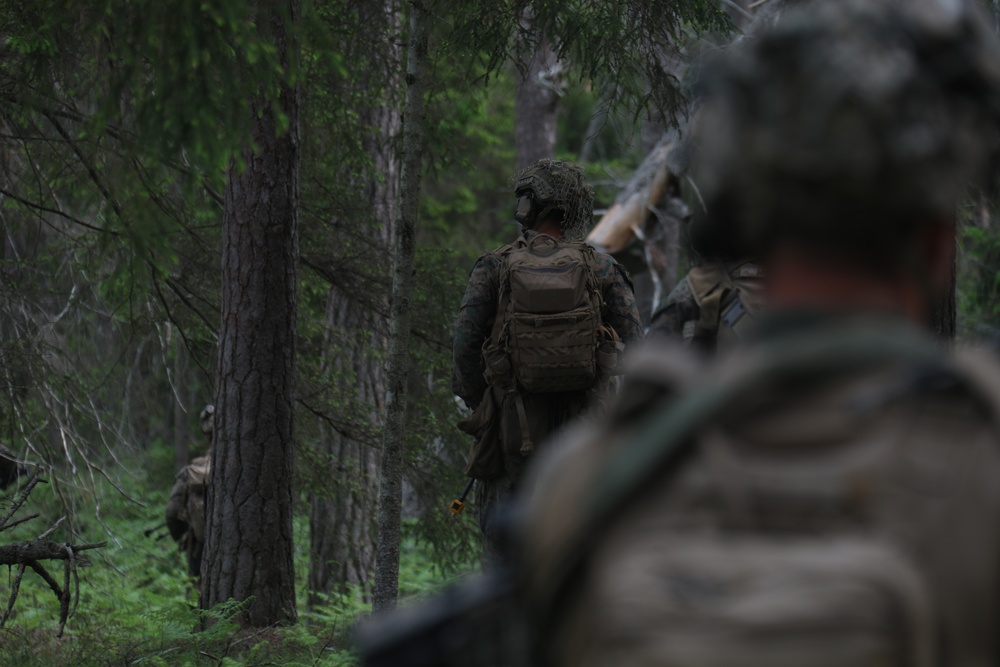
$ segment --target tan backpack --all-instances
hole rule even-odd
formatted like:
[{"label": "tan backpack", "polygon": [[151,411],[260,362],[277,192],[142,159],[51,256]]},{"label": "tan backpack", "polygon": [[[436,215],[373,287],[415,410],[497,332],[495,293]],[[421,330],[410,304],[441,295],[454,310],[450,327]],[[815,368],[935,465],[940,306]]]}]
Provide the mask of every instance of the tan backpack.
[{"label": "tan backpack", "polygon": [[[519,390],[530,393],[548,393],[586,390],[593,385],[598,376],[597,345],[603,302],[595,271],[594,249],[583,243],[566,243],[541,234],[528,239],[522,238],[501,250],[502,263],[497,315],[488,345],[487,360],[494,382],[503,385],[515,381]],[[507,357],[496,363],[497,356]]]},{"label": "tan backpack", "polygon": [[603,298],[596,272],[596,256],[593,247],[581,242],[563,242],[539,233],[529,239],[522,238],[498,251],[502,259],[497,312],[491,335],[483,349],[487,380],[516,411],[518,427],[503,428],[507,434],[505,447],[526,454],[533,451],[532,404],[538,407],[538,396],[599,389],[617,371],[622,345],[616,331],[602,322]]}]

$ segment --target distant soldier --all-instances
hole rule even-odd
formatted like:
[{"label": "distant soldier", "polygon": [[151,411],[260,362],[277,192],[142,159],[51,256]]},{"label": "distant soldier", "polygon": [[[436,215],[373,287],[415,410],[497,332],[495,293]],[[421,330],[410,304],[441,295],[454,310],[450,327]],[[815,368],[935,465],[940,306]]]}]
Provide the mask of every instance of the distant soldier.
[{"label": "distant soldier", "polygon": [[683,342],[701,352],[714,353],[720,345],[728,348],[744,336],[763,305],[763,269],[756,263],[747,259],[726,261],[719,259],[705,261],[688,272],[653,315],[647,335],[651,337],[662,336]]},{"label": "distant soldier", "polygon": [[515,179],[516,217],[523,231],[518,240],[480,257],[472,270],[455,327],[453,390],[475,413],[459,426],[476,438],[466,473],[477,479],[476,506],[485,549],[484,562],[497,561],[496,511],[518,486],[526,464],[536,445],[570,420],[604,403],[622,347],[641,338],[641,324],[629,276],[615,260],[582,242],[592,218],[592,191],[578,165],[546,158],[520,172]]},{"label": "distant soldier", "polygon": [[195,458],[177,474],[165,511],[166,523],[171,536],[178,544],[187,557],[189,573],[192,577],[200,577],[205,535],[205,496],[210,477],[215,407],[210,404],[205,406],[199,416],[200,428],[206,439],[208,449],[204,455]]},{"label": "distant soldier", "polygon": [[708,360],[691,372],[689,356],[653,349],[634,355],[620,399],[600,432],[592,426],[565,431],[533,465],[516,540],[527,620],[538,664],[580,667],[619,665],[673,666],[997,665],[1000,661],[1000,371],[994,353],[944,349],[925,328],[931,308],[950,290],[958,197],[996,147],[1000,93],[1000,45],[977,0],[839,0],[797,4],[772,26],[743,40],[706,69],[697,173],[715,235],[734,238],[763,266],[767,305],[752,333],[728,359]]}]

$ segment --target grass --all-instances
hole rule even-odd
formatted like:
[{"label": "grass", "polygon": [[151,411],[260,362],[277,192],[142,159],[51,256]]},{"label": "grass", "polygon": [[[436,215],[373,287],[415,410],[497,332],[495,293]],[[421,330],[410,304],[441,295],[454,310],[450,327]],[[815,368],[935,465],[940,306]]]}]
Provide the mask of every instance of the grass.
[{"label": "grass", "polygon": [[[76,527],[79,542],[109,541],[104,548],[87,552],[91,564],[79,569],[79,602],[62,635],[58,637],[59,603],[47,585],[30,570],[25,574],[12,615],[0,632],[0,664],[22,667],[89,666],[222,666],[226,667],[276,665],[320,667],[345,667],[359,664],[349,642],[349,630],[357,617],[369,610],[359,595],[332,598],[314,610],[306,610],[305,591],[299,586],[299,623],[289,627],[241,631],[229,620],[239,607],[232,603],[208,612],[215,622],[206,630],[199,631],[204,612],[197,609],[197,595],[187,576],[183,557],[169,537],[145,536],[144,531],[159,521],[166,498],[166,489],[144,490],[138,481],[131,502],[117,493],[103,494],[99,522],[96,507],[85,507],[78,515],[91,518]],[[441,588],[449,582],[433,565],[429,548],[414,539],[414,529],[406,531],[401,556],[400,584],[401,598],[418,598]],[[39,485],[17,517],[40,511],[41,517],[4,533],[0,545],[33,539],[55,521],[61,511],[50,486]],[[297,554],[307,553],[307,521],[296,520]],[[17,570],[11,568],[0,588],[0,614],[5,607]],[[58,581],[63,581],[61,564],[51,561],[44,563]],[[308,562],[299,558],[297,580],[304,581]],[[57,541],[69,539],[56,533],[51,538]]]}]

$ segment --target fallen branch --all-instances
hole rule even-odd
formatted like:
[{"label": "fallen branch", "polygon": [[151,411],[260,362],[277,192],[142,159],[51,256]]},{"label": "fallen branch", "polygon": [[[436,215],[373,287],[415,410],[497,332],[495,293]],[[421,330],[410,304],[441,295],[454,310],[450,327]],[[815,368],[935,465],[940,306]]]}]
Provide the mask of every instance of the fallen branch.
[{"label": "fallen branch", "polygon": [[[35,540],[6,546],[0,546],[0,565],[12,565],[27,564],[32,561],[45,560],[69,560],[81,551],[99,548],[106,546],[107,542],[103,542],[91,544],[75,545],[60,544],[49,540]],[[77,561],[81,560],[76,555]]]},{"label": "fallen branch", "polygon": [[[31,569],[46,582],[58,601],[60,608],[58,637],[62,636],[67,620],[75,611],[79,596],[77,566],[89,564],[86,558],[80,556],[81,552],[104,547],[108,542],[75,545],[56,542],[46,538],[60,525],[62,518],[36,539],[0,547],[0,565],[17,566],[17,573],[6,608],[0,620],[0,628],[4,627],[12,612],[20,590],[22,580],[27,569]],[[36,473],[31,478],[6,515],[0,518],[0,531],[26,522],[37,517],[35,515],[10,523],[15,512],[22,507],[29,494],[39,480]],[[47,560],[63,561],[63,584],[59,583],[40,561]],[[72,581],[76,581],[76,602],[73,596]]]}]

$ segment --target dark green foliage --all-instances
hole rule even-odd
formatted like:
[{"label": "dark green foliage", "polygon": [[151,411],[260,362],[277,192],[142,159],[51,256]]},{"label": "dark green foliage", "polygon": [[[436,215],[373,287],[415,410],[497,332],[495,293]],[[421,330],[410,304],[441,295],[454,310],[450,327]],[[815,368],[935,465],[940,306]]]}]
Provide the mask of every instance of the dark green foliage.
[{"label": "dark green foliage", "polygon": [[[475,57],[468,62],[480,68],[486,78],[497,73],[506,62],[515,61],[518,47],[530,53],[543,36],[551,40],[559,57],[575,72],[579,80],[601,81],[610,76],[619,84],[610,97],[612,105],[620,105],[637,115],[648,105],[673,124],[683,108],[684,97],[670,67],[678,57],[677,47],[686,42],[689,35],[703,31],[729,32],[731,24],[718,3],[710,0],[643,0],[628,2],[613,0],[515,0],[504,2],[463,3],[464,9],[454,17],[453,43],[459,52],[464,49]],[[530,21],[522,20],[530,14]]]},{"label": "dark green foliage", "polygon": [[[365,608],[334,601],[306,617],[300,627],[240,633],[231,621],[240,607],[231,601],[205,613],[197,609],[196,593],[187,577],[182,555],[164,532],[143,534],[161,521],[165,494],[158,470],[170,465],[170,450],[162,446],[152,449],[144,459],[144,465],[100,483],[102,501],[97,518],[84,520],[71,532],[64,523],[51,537],[57,541],[108,541],[107,547],[87,552],[91,565],[80,568],[80,601],[62,639],[56,639],[58,605],[46,585],[29,571],[25,576],[12,618],[0,632],[0,664],[23,667],[137,665],[300,665],[343,666],[357,664],[348,645],[347,629],[356,615]],[[64,513],[54,488],[43,484],[36,488],[24,510],[42,516],[3,534],[13,540],[32,539]],[[423,552],[410,543],[403,580],[412,592],[426,590],[432,578]],[[10,587],[0,587],[0,603],[5,609]],[[298,550],[303,551],[304,529],[296,527]],[[213,620],[206,630],[197,630],[206,616]],[[79,495],[80,489],[63,488],[63,495]],[[111,483],[117,485],[123,493],[109,493]],[[0,496],[0,506],[5,508],[10,496]],[[61,569],[51,568],[61,582]],[[80,499],[82,504],[92,504],[93,499]]]},{"label": "dark green foliage", "polygon": [[958,243],[957,305],[960,337],[968,339],[1000,344],[1000,234],[997,229],[996,206],[989,203],[994,200],[984,194],[980,197],[968,199],[960,209],[966,213],[961,222]]},{"label": "dark green foliage", "polygon": [[221,173],[234,149],[244,140],[249,124],[246,103],[249,94],[259,90],[272,99],[283,76],[297,76],[297,70],[281,67],[276,49],[260,36],[248,3],[220,0],[192,3],[110,0],[82,3],[60,0],[29,3],[4,2],[0,11],[5,41],[2,75],[10,110],[22,116],[37,112],[87,118],[85,137],[107,132],[140,148],[142,153],[162,159],[182,159],[213,173]]},{"label": "dark green foliage", "polygon": [[[0,440],[52,467],[52,518],[66,514],[70,534],[95,540],[110,531],[118,542],[96,560],[81,585],[87,593],[62,654],[48,644],[45,603],[19,611],[19,617],[0,644],[17,652],[13,664],[119,664],[205,664],[199,652],[257,663],[347,664],[340,632],[359,609],[355,597],[330,599],[307,616],[304,630],[286,631],[283,660],[272,636],[242,637],[191,634],[196,618],[191,593],[177,577],[184,565],[168,540],[148,546],[138,531],[157,522],[175,469],[167,447],[183,439],[198,443],[195,415],[212,394],[219,319],[220,182],[231,155],[245,144],[247,95],[273,92],[286,75],[301,81],[303,138],[297,428],[301,472],[295,491],[329,493],[363,483],[343,475],[332,482],[312,444],[324,427],[375,445],[380,437],[369,416],[380,407],[358,399],[353,372],[331,373],[322,360],[339,354],[383,360],[384,350],[373,342],[386,327],[390,259],[378,237],[390,216],[370,210],[368,194],[388,177],[374,165],[373,152],[392,148],[371,109],[400,107],[399,90],[387,82],[400,68],[400,25],[373,30],[367,0],[305,3],[299,62],[283,70],[241,0],[212,0],[200,3],[44,0],[30,3],[0,0],[0,214],[7,242],[0,262]],[[477,562],[478,542],[472,512],[455,519],[446,508],[464,485],[464,458],[469,442],[454,426],[461,412],[450,390],[451,326],[470,266],[478,255],[512,239],[513,69],[502,64],[511,55],[523,3],[445,3],[434,9],[429,124],[416,273],[407,482],[414,490],[404,534],[402,590],[406,594],[424,590]],[[615,181],[604,172],[623,175],[636,156],[624,143],[648,91],[638,77],[663,54],[638,40],[682,34],[689,26],[724,27],[710,2],[688,2],[680,10],[658,0],[639,3],[585,2],[537,3],[536,23],[556,37],[577,81],[562,122],[562,157],[575,158],[610,67],[623,82],[613,120],[625,129],[601,134],[600,165],[587,170],[592,180],[603,180],[604,205],[614,197]],[[362,318],[355,330],[327,326],[326,308],[332,290],[348,295]],[[309,556],[300,519],[296,564],[304,570]],[[673,87],[653,95],[661,105],[677,94]]]}]

